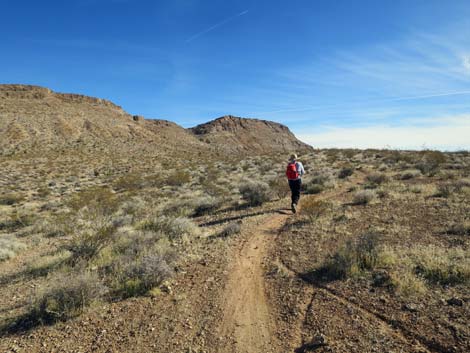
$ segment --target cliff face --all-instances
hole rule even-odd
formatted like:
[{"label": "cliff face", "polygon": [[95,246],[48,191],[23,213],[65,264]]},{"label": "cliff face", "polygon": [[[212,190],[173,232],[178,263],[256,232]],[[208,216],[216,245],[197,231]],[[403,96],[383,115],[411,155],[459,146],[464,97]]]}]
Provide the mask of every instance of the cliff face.
[{"label": "cliff face", "polygon": [[46,150],[76,149],[80,147],[91,152],[95,150],[122,151],[152,151],[193,155],[213,151],[221,153],[240,153],[238,154],[285,152],[306,150],[310,147],[296,139],[286,126],[268,121],[225,116],[190,129],[185,129],[171,121],[148,119],[128,114],[119,106],[107,100],[83,95],[56,93],[46,88],[28,85],[10,85],[0,85],[0,153],[12,153],[30,151],[35,149]]},{"label": "cliff face", "polygon": [[224,116],[204,124],[198,125],[190,130],[203,141],[209,144],[222,145],[232,152],[256,152],[260,153],[302,151],[311,150],[310,146],[298,140],[286,126],[278,123],[264,120],[242,118],[229,115],[230,116]]}]

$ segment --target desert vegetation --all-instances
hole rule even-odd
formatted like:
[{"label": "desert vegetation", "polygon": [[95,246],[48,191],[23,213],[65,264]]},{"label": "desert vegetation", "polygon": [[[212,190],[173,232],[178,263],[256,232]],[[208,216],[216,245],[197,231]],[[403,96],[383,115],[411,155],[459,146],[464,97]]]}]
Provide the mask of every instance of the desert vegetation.
[{"label": "desert vegetation", "polygon": [[[144,303],[149,299],[163,316],[168,308],[183,308],[191,287],[202,298],[209,293],[202,288],[215,289],[227,266],[229,249],[254,228],[259,217],[269,217],[289,205],[289,192],[284,174],[286,156],[282,154],[258,157],[237,157],[203,156],[197,161],[148,157],[137,159],[110,156],[93,162],[84,153],[79,161],[67,155],[54,160],[2,156],[0,163],[10,177],[3,179],[0,212],[0,272],[3,297],[12,299],[1,301],[3,338],[15,337],[48,325],[53,328],[96,315],[102,308],[106,311],[134,300]],[[469,226],[470,156],[466,153],[417,152],[378,150],[323,150],[301,155],[306,168],[299,214],[290,217],[275,240],[265,266],[273,303],[280,316],[289,321],[299,304],[303,286],[321,288],[365,308],[397,322],[409,335],[426,342],[418,332],[436,332],[431,322],[443,323],[451,313],[459,324],[457,331],[468,335],[466,300],[470,284]],[[449,342],[463,353],[464,339],[454,339],[448,329],[438,330],[439,342],[444,346]],[[328,330],[308,321],[303,333]],[[408,314],[418,310],[424,319],[414,324]],[[324,300],[318,307],[319,315],[328,311]]]}]

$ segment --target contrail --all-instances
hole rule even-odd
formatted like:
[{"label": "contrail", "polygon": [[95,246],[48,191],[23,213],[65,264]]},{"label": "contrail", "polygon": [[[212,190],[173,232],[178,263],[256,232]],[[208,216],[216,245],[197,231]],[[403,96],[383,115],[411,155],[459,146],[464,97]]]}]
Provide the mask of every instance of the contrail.
[{"label": "contrail", "polygon": [[211,31],[233,20],[238,17],[245,15],[249,11],[247,10],[246,10],[228,18],[202,31],[197,33],[186,40],[187,43],[192,41],[197,38]]},{"label": "contrail", "polygon": [[[417,96],[408,96],[402,97],[381,99],[362,101],[351,102],[347,104],[361,104],[371,102],[373,103],[390,102],[398,101],[415,100],[438,97],[450,96],[465,95],[470,94],[470,90],[466,91],[459,91],[433,94]],[[270,114],[279,113],[298,112],[318,110],[332,108],[342,107],[344,105],[338,104],[333,105],[323,106],[313,106],[301,108],[288,109],[284,109],[262,112],[256,112],[253,114]]]}]

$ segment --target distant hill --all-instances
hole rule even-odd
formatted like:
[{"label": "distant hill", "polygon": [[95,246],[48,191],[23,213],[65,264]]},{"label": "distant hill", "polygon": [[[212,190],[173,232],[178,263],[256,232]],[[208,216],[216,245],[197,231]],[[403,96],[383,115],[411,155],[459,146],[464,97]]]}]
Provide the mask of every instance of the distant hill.
[{"label": "distant hill", "polygon": [[119,106],[107,100],[82,95],[57,93],[39,86],[6,84],[0,86],[0,153],[14,153],[35,150],[87,150],[92,153],[98,149],[119,152],[144,151],[172,154],[218,152],[228,153],[262,153],[285,152],[310,148],[296,139],[286,126],[274,122],[226,116],[190,129],[186,129],[170,121],[149,119],[128,114]]},{"label": "distant hill", "polygon": [[255,152],[259,153],[301,151],[311,150],[312,147],[298,140],[287,126],[271,121],[244,118],[227,115],[189,129],[201,140],[209,144],[222,146],[232,152]]}]

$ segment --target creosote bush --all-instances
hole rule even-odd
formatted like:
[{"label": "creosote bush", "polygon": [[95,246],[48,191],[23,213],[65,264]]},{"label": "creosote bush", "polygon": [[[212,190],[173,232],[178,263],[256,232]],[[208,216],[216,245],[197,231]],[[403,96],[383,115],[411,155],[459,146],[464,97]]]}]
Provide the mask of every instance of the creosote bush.
[{"label": "creosote bush", "polygon": [[259,181],[248,181],[238,188],[243,198],[250,206],[258,206],[263,204],[271,199],[271,193],[269,185],[263,182]]}]

